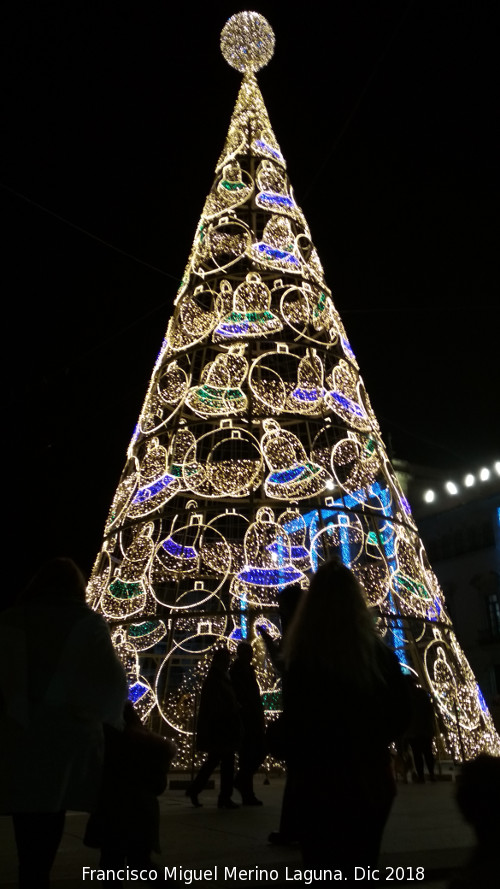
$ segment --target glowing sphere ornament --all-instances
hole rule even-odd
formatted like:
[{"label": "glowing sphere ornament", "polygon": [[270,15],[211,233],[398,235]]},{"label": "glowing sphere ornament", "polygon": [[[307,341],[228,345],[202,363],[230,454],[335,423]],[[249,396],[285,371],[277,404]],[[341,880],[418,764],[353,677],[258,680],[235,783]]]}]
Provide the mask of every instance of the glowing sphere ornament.
[{"label": "glowing sphere ornament", "polygon": [[265,66],[270,60],[274,54],[275,37],[272,28],[263,16],[255,12],[245,11],[233,15],[226,23],[221,33],[221,48],[222,54],[229,65],[242,73],[255,72]]}]

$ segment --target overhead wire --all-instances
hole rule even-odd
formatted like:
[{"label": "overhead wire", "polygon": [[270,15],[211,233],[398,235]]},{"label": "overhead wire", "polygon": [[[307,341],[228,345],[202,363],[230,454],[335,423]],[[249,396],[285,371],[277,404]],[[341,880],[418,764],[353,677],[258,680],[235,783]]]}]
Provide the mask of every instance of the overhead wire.
[{"label": "overhead wire", "polygon": [[146,267],[151,270],[179,283],[179,277],[171,274],[153,265],[122,249],[91,232],[43,205],[4,183],[0,182],[0,187],[14,195],[20,199],[34,206],[65,224],[127,258]]},{"label": "overhead wire", "polygon": [[310,180],[303,194],[302,199],[306,199],[314,185],[324,170],[353,121],[375,77],[382,62],[387,54],[400,30],[411,8],[414,4],[415,0],[409,0],[409,2],[403,11],[385,46],[376,61],[351,111],[333,142],[332,147],[321,162],[317,164],[314,175]]}]

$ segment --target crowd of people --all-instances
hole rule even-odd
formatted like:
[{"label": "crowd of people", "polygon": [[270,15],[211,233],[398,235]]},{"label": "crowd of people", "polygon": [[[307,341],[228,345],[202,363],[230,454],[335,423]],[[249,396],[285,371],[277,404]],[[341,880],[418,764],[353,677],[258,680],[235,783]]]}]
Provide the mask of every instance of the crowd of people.
[{"label": "crowd of people", "polygon": [[[236,809],[235,788],[243,806],[262,806],[254,791],[254,776],[269,753],[286,762],[286,780],[279,828],[269,836],[270,843],[299,843],[305,867],[340,869],[347,873],[355,867],[375,868],[396,789],[390,746],[395,744],[401,757],[411,755],[416,781],[424,782],[424,761],[431,780],[435,779],[432,746],[435,719],[429,695],[414,681],[403,675],[395,655],[380,638],[359,582],[351,571],[336,560],[320,565],[306,594],[298,586],[283,590],[280,605],[282,639],[276,643],[262,625],[259,629],[266,651],[282,681],[283,713],[267,730],[250,642],[239,642],[234,660],[227,646],[216,647],[201,691],[196,728],[197,749],[206,755],[186,793],[196,808],[214,770],[220,770],[219,809]],[[151,852],[159,850],[159,795],[165,789],[167,769],[176,751],[173,743],[145,729],[129,700],[125,672],[115,653],[105,621],[85,604],[85,580],[71,559],[56,559],[43,568],[13,606],[0,614],[0,759],[0,814],[12,815],[19,866],[19,887],[49,889],[51,869],[62,837],[67,809],[90,813],[84,843],[100,849],[102,868],[151,867]],[[479,823],[478,839],[485,844],[492,818],[485,820],[469,779],[469,795],[461,801],[468,818]]]}]

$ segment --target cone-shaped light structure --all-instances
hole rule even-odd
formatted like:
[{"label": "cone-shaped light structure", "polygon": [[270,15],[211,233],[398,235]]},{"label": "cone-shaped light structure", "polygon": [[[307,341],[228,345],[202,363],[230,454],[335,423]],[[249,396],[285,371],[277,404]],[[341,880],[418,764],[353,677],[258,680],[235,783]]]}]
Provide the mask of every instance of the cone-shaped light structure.
[{"label": "cone-shaped light structure", "polygon": [[379,618],[379,627],[406,670],[415,672],[433,696],[443,746],[459,760],[486,750],[500,754],[500,743],[473,674],[455,636],[437,580],[430,567],[410,511],[386,452],[378,425],[302,211],[297,205],[254,72],[271,58],[275,38],[268,23],[255,12],[234,15],[223,29],[221,43],[224,58],[244,75],[213,184],[197,227],[192,249],[110,512],[88,590],[89,602],[106,617],[129,676],[131,697],[139,711],[158,725],[164,719],[179,743],[179,765],[191,763],[196,698],[214,647],[247,638],[254,646],[264,703],[271,719],[280,707],[279,680],[267,659],[256,627],[264,624],[272,635],[279,636],[278,602],[283,589],[295,583],[307,587],[309,576],[321,562],[334,554],[354,570]]}]

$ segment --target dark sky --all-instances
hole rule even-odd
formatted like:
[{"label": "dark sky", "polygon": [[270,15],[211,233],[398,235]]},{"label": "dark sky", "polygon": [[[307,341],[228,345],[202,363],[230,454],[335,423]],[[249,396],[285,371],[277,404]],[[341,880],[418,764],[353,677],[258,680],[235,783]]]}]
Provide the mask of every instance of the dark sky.
[{"label": "dark sky", "polygon": [[[8,401],[6,422],[8,500],[14,538],[8,562],[15,587],[46,554],[71,553],[88,572],[100,544],[102,527],[172,308],[172,303],[224,139],[240,80],[219,55],[219,33],[226,19],[242,7],[224,3],[175,5],[157,0],[138,3],[40,2],[12,4],[7,16],[6,141],[3,152],[2,203],[6,218],[4,303]],[[498,79],[493,3],[354,0],[329,4],[312,1],[300,4],[262,3],[252,7],[268,17],[277,37],[276,54],[259,79],[275,133],[285,155],[296,198],[304,212],[387,442],[398,457],[443,468],[475,468],[499,455],[500,427],[498,404],[498,141],[495,125]]]}]

